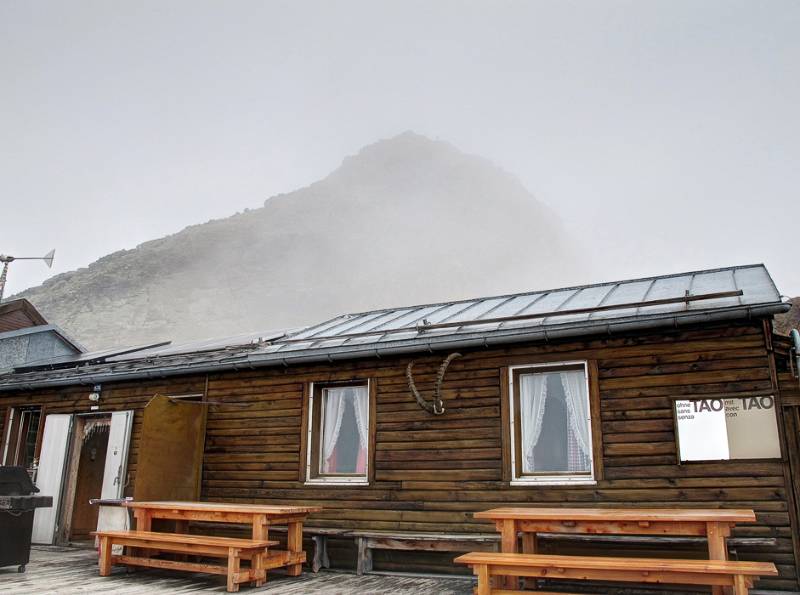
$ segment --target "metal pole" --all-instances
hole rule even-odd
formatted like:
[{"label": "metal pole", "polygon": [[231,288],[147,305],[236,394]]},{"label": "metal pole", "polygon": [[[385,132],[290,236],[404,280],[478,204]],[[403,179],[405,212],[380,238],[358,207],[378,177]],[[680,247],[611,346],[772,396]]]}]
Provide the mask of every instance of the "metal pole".
[{"label": "metal pole", "polygon": [[5,285],[7,277],[8,267],[11,260],[3,260],[3,269],[1,274],[0,272],[0,301],[2,301],[4,290]]}]

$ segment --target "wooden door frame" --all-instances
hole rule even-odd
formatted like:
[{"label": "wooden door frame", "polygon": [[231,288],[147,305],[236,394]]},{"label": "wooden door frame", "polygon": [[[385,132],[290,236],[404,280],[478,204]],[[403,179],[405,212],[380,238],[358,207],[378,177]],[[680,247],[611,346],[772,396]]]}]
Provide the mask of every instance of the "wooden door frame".
[{"label": "wooden door frame", "polygon": [[112,412],[85,413],[77,413],[73,415],[73,422],[67,459],[62,492],[62,503],[59,514],[57,531],[54,542],[55,545],[69,545],[71,536],[72,520],[74,511],[80,458],[83,445],[82,434],[85,423],[88,418],[108,417],[110,422]]}]

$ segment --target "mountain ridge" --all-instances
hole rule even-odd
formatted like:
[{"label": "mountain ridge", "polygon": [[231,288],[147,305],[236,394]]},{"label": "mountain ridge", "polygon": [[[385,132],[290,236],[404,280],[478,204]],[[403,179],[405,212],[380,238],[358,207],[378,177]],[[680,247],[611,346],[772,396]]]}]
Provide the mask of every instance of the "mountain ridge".
[{"label": "mountain ridge", "polygon": [[409,132],[375,142],[344,159],[340,167],[308,186],[267,198],[261,207],[187,227],[175,233],[103,256],[89,266],[56,276],[15,296],[28,298],[51,320],[95,348],[165,339],[186,340],[310,324],[344,312],[528,290],[576,279],[582,266],[556,213],[528,192],[518,178],[479,156],[464,153],[448,143]]}]

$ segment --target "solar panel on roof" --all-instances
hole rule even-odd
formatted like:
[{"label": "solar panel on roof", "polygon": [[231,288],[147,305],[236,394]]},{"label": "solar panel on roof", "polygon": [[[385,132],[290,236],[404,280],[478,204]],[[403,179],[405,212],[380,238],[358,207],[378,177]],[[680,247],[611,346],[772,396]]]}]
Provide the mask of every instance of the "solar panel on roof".
[{"label": "solar panel on roof", "polygon": [[114,348],[59,357],[27,363],[26,364],[15,368],[15,370],[22,370],[43,367],[52,367],[73,366],[85,363],[91,363],[102,362],[111,357],[141,351],[152,348],[170,344],[169,340],[163,342],[153,343],[130,347]]},{"label": "solar panel on roof", "polygon": [[273,340],[282,337],[287,334],[286,330],[242,334],[219,338],[213,338],[173,345],[168,343],[163,347],[156,346],[155,348],[113,356],[113,360],[117,361],[147,357],[158,357],[186,353],[193,353],[223,349],[227,347],[252,345]]}]

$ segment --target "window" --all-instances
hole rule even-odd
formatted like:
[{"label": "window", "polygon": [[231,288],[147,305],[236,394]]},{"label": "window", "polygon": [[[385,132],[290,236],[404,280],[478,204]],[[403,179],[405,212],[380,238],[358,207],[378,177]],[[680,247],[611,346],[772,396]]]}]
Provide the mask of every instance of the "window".
[{"label": "window", "polygon": [[510,390],[512,459],[512,483],[567,483],[594,482],[591,417],[587,368],[586,362],[565,362],[561,363],[510,368],[511,386]]},{"label": "window", "polygon": [[41,408],[27,407],[25,408],[11,408],[7,414],[8,425],[5,438],[3,452],[3,464],[11,466],[22,466],[29,470],[34,470],[38,463],[38,443],[41,414]]},{"label": "window", "polygon": [[312,385],[310,394],[308,430],[308,447],[306,478],[307,483],[348,484],[368,482],[369,449],[369,394],[368,383],[344,384]]},{"label": "window", "polygon": [[679,455],[681,462],[741,459],[780,458],[781,454],[774,398],[771,394],[756,396],[676,400],[675,405],[675,414]]}]

